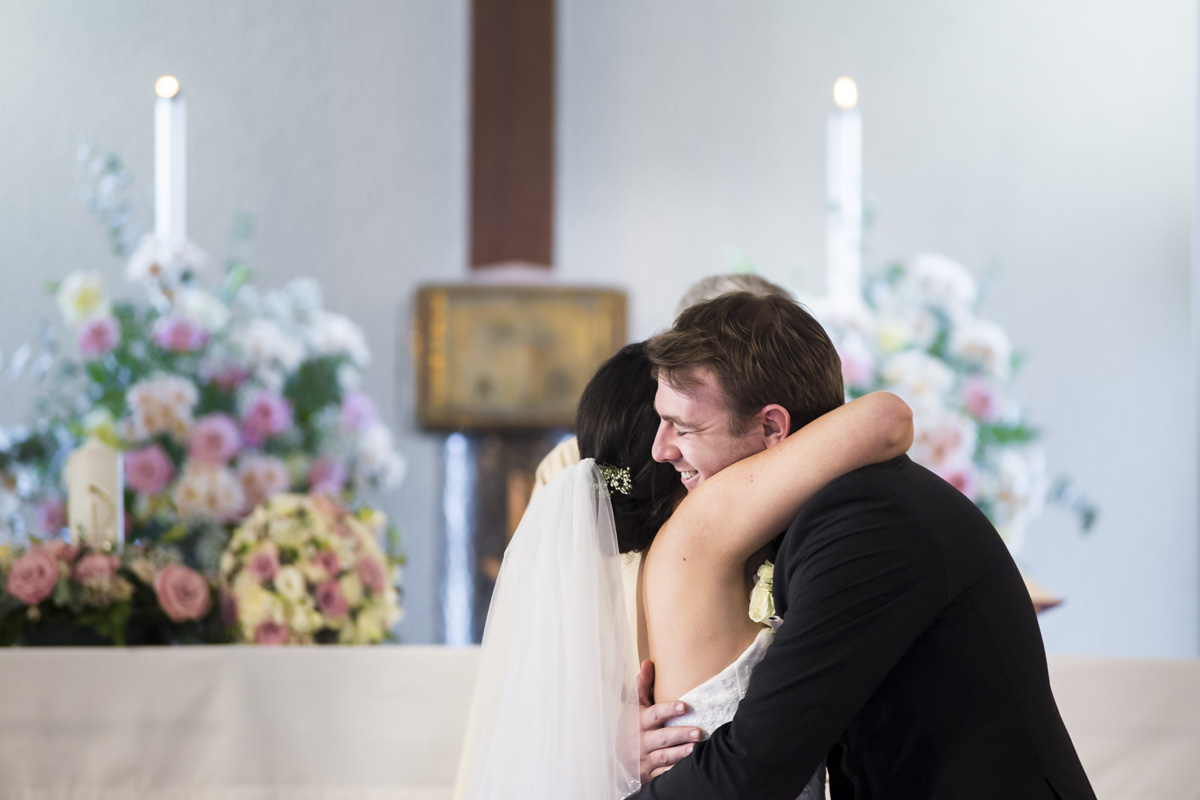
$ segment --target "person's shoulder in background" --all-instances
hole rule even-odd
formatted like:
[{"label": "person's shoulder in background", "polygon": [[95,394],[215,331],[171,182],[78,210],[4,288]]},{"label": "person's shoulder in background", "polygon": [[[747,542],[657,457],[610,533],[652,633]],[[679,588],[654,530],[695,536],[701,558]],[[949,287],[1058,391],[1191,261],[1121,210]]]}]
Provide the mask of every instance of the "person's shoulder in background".
[{"label": "person's shoulder in background", "polygon": [[567,467],[576,464],[581,460],[576,437],[573,436],[561,442],[544,457],[536,469],[533,492],[534,496],[560,472]]}]

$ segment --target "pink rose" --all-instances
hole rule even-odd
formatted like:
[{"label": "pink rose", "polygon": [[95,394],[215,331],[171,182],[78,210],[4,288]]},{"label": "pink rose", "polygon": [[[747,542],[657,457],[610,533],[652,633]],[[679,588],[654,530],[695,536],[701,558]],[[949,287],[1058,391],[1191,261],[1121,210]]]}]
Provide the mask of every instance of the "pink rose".
[{"label": "pink rose", "polygon": [[254,640],[257,644],[268,645],[282,645],[288,642],[289,631],[287,627],[280,623],[268,620],[259,624],[254,633]]},{"label": "pink rose", "polygon": [[343,426],[354,431],[364,431],[378,420],[378,413],[372,400],[364,393],[352,391],[346,393],[341,404],[341,421]]},{"label": "pink rose", "polygon": [[181,622],[200,619],[206,615],[211,607],[211,593],[208,583],[203,576],[194,570],[183,565],[174,564],[165,567],[157,573],[154,579],[154,588],[162,609],[173,622]]},{"label": "pink rose", "polygon": [[86,321],[79,331],[78,344],[81,355],[86,360],[95,360],[114,349],[120,339],[120,332],[117,320],[110,315],[103,315]]},{"label": "pink rose", "polygon": [[14,561],[6,583],[7,592],[28,605],[36,605],[49,596],[54,588],[59,576],[59,566],[54,556],[44,548],[34,548]]},{"label": "pink rose", "polygon": [[56,534],[67,526],[67,519],[66,506],[63,500],[54,498],[38,505],[36,511],[37,522],[40,529],[46,533]]},{"label": "pink rose", "polygon": [[89,553],[79,560],[75,567],[74,574],[75,579],[81,582],[96,579],[110,579],[114,577],[120,564],[120,558],[100,553]]},{"label": "pink rose", "polygon": [[999,411],[999,399],[991,386],[983,380],[973,377],[967,381],[964,392],[964,404],[968,412],[977,419],[986,422],[995,421]]},{"label": "pink rose", "polygon": [[262,390],[256,394],[247,407],[242,418],[243,434],[248,442],[258,445],[270,437],[286,431],[292,425],[293,411],[290,402],[277,393],[267,390]]},{"label": "pink rose", "polygon": [[335,460],[321,457],[314,460],[311,466],[309,476],[310,489],[312,493],[335,495],[340,493],[344,487],[347,479],[347,470],[343,464]]},{"label": "pink rose", "polygon": [[367,556],[358,561],[357,572],[362,583],[376,595],[382,594],[385,590],[388,578],[387,572],[377,559]]},{"label": "pink rose", "polygon": [[192,321],[176,315],[167,315],[157,320],[153,329],[153,337],[156,345],[165,350],[178,353],[184,353],[196,351],[207,342],[209,335],[207,331]]},{"label": "pink rose", "polygon": [[31,549],[44,551],[57,560],[63,562],[71,562],[76,558],[79,552],[78,546],[63,540],[51,540]]},{"label": "pink rose", "polygon": [[250,377],[250,370],[235,363],[222,363],[224,364],[209,368],[205,372],[212,384],[223,390],[230,391],[236,389]]},{"label": "pink rose", "polygon": [[276,547],[272,542],[252,553],[245,567],[246,571],[261,583],[274,577],[280,566]]},{"label": "pink rose", "polygon": [[331,617],[343,617],[349,613],[349,605],[341,588],[337,582],[329,581],[318,585],[316,592],[316,600],[318,606],[323,613]]},{"label": "pink rose", "polygon": [[242,443],[236,422],[228,415],[216,413],[205,416],[197,421],[192,430],[189,440],[189,456],[199,462],[212,465],[220,465],[229,461],[238,451]]},{"label": "pink rose", "polygon": [[961,492],[969,499],[974,501],[978,493],[978,474],[971,464],[959,464],[946,466],[933,471]]},{"label": "pink rose", "polygon": [[[124,458],[124,465],[126,481],[131,488],[144,495],[152,495],[162,491],[169,485],[175,474],[175,468],[169,456],[159,445],[155,444],[144,448],[127,452]],[[127,520],[132,518],[127,516]]]},{"label": "pink rose", "polygon": [[340,569],[340,563],[336,553],[330,550],[323,550],[317,552],[313,557],[313,563],[324,571],[331,578],[336,577]]}]

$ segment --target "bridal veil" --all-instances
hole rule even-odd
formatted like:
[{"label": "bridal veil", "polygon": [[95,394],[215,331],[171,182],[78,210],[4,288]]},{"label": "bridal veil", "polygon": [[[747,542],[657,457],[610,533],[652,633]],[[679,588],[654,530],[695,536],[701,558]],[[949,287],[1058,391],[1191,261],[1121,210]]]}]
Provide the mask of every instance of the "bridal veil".
[{"label": "bridal veil", "polygon": [[505,553],[486,622],[475,694],[474,718],[468,745],[467,798],[571,798],[575,800],[616,800],[638,789],[637,663],[625,611],[619,553],[608,490],[593,459],[587,459],[563,471],[534,498]]}]

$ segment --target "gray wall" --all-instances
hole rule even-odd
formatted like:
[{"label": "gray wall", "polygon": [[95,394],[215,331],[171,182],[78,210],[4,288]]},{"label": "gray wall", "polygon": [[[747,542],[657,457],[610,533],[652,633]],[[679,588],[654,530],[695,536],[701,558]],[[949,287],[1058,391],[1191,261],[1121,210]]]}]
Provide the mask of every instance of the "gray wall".
[{"label": "gray wall", "polygon": [[[832,80],[851,73],[861,85],[867,190],[877,198],[878,221],[868,237],[868,265],[917,251],[947,252],[980,276],[997,267],[986,315],[1002,323],[1029,358],[1018,385],[1034,419],[1045,428],[1050,470],[1070,472],[1102,504],[1102,518],[1091,536],[1080,537],[1066,513],[1051,509],[1035,526],[1019,559],[1028,572],[1068,601],[1042,622],[1052,652],[1194,657],[1200,647],[1200,548],[1197,535],[1195,386],[1190,304],[1196,13],[1192,1],[1005,3],[660,0],[656,3],[562,0],[560,4],[557,262],[562,280],[621,285],[631,294],[631,335],[642,338],[666,323],[687,284],[744,255],[768,277],[809,295],[822,290],[824,135]],[[412,290],[421,282],[465,276],[468,16],[466,0],[315,2],[0,0],[0,277],[0,349],[25,339],[35,312],[53,312],[40,282],[81,267],[99,269],[117,285],[124,266],[108,255],[103,233],[76,201],[75,147],[84,137],[122,153],[138,179],[146,223],[152,206],[152,81],[167,71],[180,77],[189,102],[189,228],[196,241],[220,258],[234,211],[249,209],[259,220],[251,261],[265,286],[305,273],[323,281],[329,305],[364,324],[376,358],[366,386],[388,411],[411,467],[405,485],[381,503],[409,532],[407,641],[431,641],[436,635],[436,566],[440,440],[414,430],[411,363],[403,340]],[[25,393],[6,387],[0,422],[18,420]]]},{"label": "gray wall", "polygon": [[1034,421],[1044,427],[1049,470],[1070,473],[1102,506],[1100,522],[1085,539],[1065,512],[1052,508],[1036,523],[1018,560],[1031,576],[1068,601],[1042,620],[1048,647],[1058,652],[1174,656],[1196,655],[1199,629],[1196,424],[1191,328],[1191,224],[1195,137],[1196,9],[1191,0],[1135,4],[1076,0],[954,3],[943,0],[730,3],[725,1],[566,3],[561,22],[559,264],[569,279],[602,278],[634,287],[632,334],[641,338],[667,323],[675,302],[690,282],[745,256],[766,276],[809,296],[823,291],[825,121],[835,78],[847,73],[858,80],[863,121],[865,188],[876,199],[877,223],[867,238],[867,265],[920,251],[946,252],[981,277],[994,266],[996,279],[983,312],[1003,325],[1029,360],[1017,383]]}]

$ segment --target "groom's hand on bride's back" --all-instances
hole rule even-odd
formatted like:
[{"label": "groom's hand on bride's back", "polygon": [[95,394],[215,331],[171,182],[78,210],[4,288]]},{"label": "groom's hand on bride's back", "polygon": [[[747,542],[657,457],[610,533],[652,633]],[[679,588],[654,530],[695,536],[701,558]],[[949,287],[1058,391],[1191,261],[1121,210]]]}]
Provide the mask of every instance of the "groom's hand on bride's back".
[{"label": "groom's hand on bride's back", "polygon": [[645,783],[668,769],[692,752],[695,742],[703,738],[703,730],[693,727],[664,727],[666,722],[688,711],[686,704],[676,701],[653,704],[654,663],[646,659],[642,664],[637,679],[640,713],[640,763],[641,781]]}]

